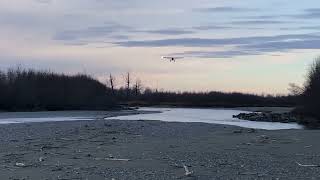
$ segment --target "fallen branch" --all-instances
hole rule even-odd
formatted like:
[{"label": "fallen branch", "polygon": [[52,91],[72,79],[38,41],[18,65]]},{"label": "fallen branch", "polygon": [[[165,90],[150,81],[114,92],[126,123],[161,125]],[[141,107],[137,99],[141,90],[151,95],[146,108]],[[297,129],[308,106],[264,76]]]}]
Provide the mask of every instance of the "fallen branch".
[{"label": "fallen branch", "polygon": [[114,161],[126,161],[127,162],[132,160],[129,159],[125,159],[111,158],[95,158],[95,160],[101,160]]},{"label": "fallen branch", "polygon": [[311,165],[313,164],[309,165],[301,164],[298,162],[296,162],[299,166],[304,167],[320,167],[320,165]]},{"label": "fallen branch", "polygon": [[130,159],[124,159],[110,158],[105,158],[105,160],[112,161],[130,161]]},{"label": "fallen branch", "polygon": [[59,138],[61,139],[57,139],[57,140],[70,141],[74,141],[72,139],[66,138]]},{"label": "fallen branch", "polygon": [[34,166],[36,164],[27,164],[19,162],[16,162],[14,166],[22,168]]},{"label": "fallen branch", "polygon": [[185,171],[185,176],[192,176],[193,172],[191,170],[190,172],[187,166],[183,164],[183,167]]},{"label": "fallen branch", "polygon": [[239,172],[239,175],[258,175],[258,173],[256,172]]}]

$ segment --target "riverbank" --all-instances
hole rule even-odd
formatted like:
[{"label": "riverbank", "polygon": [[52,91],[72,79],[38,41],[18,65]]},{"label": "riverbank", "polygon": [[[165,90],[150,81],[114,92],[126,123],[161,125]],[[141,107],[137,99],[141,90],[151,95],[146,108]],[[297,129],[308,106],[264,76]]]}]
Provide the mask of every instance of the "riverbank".
[{"label": "riverbank", "polygon": [[236,115],[233,115],[233,119],[234,118],[256,122],[270,122],[289,123],[297,123],[305,127],[305,128],[314,129],[320,129],[320,124],[318,119],[309,115],[306,114],[301,111],[294,108],[276,107],[246,107],[244,108],[237,108],[235,109],[250,111],[248,114],[248,112],[244,113],[240,113]]},{"label": "riverbank", "polygon": [[[72,121],[0,125],[0,170],[2,179],[118,179],[262,179],[320,179],[320,168],[304,166],[302,165],[320,165],[320,157],[319,153],[320,143],[314,140],[320,138],[320,133],[316,130],[281,130],[277,131],[253,130],[232,126],[201,123],[188,123],[149,121],[142,121],[95,120],[97,121]],[[186,177],[186,169],[191,173]]]}]

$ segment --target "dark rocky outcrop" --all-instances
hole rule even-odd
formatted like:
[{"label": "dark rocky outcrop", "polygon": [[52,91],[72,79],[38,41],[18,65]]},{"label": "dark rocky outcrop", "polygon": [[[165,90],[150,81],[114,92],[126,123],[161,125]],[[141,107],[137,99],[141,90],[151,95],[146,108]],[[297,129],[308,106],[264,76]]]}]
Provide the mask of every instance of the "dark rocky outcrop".
[{"label": "dark rocky outcrop", "polygon": [[241,113],[237,115],[234,115],[233,118],[238,118],[238,119],[254,121],[271,122],[280,122],[284,123],[297,122],[298,120],[298,118],[294,115],[291,113],[273,113],[261,112],[263,113],[257,112],[253,112],[255,113]]}]

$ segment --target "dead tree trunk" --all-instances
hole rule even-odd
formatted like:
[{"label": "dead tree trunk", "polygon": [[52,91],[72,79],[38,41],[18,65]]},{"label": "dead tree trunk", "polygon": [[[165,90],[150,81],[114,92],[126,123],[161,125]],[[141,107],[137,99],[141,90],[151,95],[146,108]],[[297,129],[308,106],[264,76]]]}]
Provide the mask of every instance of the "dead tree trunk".
[{"label": "dead tree trunk", "polygon": [[127,100],[129,100],[130,96],[130,82],[131,84],[130,74],[128,71],[125,77],[126,87],[126,92]]},{"label": "dead tree trunk", "polygon": [[115,94],[115,87],[114,89],[115,82],[115,78],[114,75],[113,77],[111,73],[109,76],[109,82],[111,90],[113,95]]},{"label": "dead tree trunk", "polygon": [[139,94],[140,94],[142,86],[141,84],[141,80],[139,79],[137,79],[135,83],[134,88],[135,95],[137,98]]}]

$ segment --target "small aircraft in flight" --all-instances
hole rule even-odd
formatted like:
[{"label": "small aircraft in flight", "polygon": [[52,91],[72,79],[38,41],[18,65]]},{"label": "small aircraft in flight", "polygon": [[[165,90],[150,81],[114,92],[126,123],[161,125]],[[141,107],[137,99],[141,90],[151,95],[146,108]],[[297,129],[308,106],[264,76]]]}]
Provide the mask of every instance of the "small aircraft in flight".
[{"label": "small aircraft in flight", "polygon": [[160,57],[163,59],[169,60],[170,62],[174,62],[178,59],[182,59],[185,57],[177,57],[165,56]]}]

